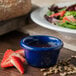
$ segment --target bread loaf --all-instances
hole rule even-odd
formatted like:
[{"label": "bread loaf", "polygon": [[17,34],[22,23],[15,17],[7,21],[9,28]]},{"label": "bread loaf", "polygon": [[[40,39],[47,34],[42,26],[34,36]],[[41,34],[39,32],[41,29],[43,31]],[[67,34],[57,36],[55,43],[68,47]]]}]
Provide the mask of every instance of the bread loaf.
[{"label": "bread loaf", "polygon": [[0,21],[5,20],[16,17],[27,14],[31,9],[31,0],[0,0]]}]

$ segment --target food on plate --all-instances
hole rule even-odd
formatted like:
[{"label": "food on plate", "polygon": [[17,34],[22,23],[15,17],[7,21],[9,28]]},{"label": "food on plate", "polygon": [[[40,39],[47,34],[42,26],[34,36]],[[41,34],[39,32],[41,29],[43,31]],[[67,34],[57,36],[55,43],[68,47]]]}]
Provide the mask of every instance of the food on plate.
[{"label": "food on plate", "polygon": [[48,21],[55,24],[56,25],[62,26],[63,27],[72,29],[76,29],[76,4],[70,5],[71,6],[60,7],[53,4],[49,9],[48,7],[48,12],[46,13],[44,17],[47,19],[45,20],[49,20]]},{"label": "food on plate", "polygon": [[1,66],[2,68],[6,68],[15,66],[20,72],[21,73],[23,74],[24,73],[24,69],[22,64],[25,62],[24,54],[24,50],[22,49],[15,51],[14,51],[10,49],[8,49],[5,53],[3,58],[1,62]]}]

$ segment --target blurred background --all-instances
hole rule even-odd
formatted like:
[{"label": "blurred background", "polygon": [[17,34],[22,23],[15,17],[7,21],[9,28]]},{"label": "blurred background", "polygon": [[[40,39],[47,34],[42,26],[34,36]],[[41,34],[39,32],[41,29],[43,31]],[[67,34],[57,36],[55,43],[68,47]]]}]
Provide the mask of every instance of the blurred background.
[{"label": "blurred background", "polygon": [[31,0],[33,4],[40,6],[43,6],[52,4],[56,3],[60,3],[65,2],[63,3],[67,2],[71,2],[76,1],[76,0]]}]

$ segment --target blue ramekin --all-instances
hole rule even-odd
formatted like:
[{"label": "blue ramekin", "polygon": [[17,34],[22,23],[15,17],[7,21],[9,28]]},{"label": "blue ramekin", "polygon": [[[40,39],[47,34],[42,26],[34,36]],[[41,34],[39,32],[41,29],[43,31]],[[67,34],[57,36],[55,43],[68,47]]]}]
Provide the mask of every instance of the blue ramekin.
[{"label": "blue ramekin", "polygon": [[[55,65],[57,61],[57,60],[60,50],[63,46],[63,42],[59,39],[55,37],[51,36],[41,35],[36,35],[34,36],[29,36],[22,39],[20,43],[21,47],[25,50],[24,53],[25,53],[25,57],[29,65],[36,67],[43,68],[47,68]],[[47,47],[36,47],[28,45],[29,42],[35,41],[36,40],[41,41],[49,43],[55,44],[55,46]]]}]

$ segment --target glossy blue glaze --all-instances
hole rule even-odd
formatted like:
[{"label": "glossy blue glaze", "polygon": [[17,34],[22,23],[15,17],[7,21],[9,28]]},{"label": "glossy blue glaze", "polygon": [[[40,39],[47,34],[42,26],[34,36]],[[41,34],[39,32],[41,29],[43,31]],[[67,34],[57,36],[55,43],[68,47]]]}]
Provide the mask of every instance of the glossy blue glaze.
[{"label": "glossy blue glaze", "polygon": [[[21,40],[20,45],[23,46],[21,47],[25,49],[24,54],[25,52],[25,57],[29,65],[30,64],[32,66],[42,68],[47,68],[56,64],[57,59],[61,48],[62,48],[63,44],[63,42],[59,39],[55,37],[49,36],[40,35],[36,35],[34,36],[30,36],[26,37]],[[51,47],[38,47],[30,46],[29,43],[33,41],[37,41],[49,44],[53,44],[52,45]]]}]

